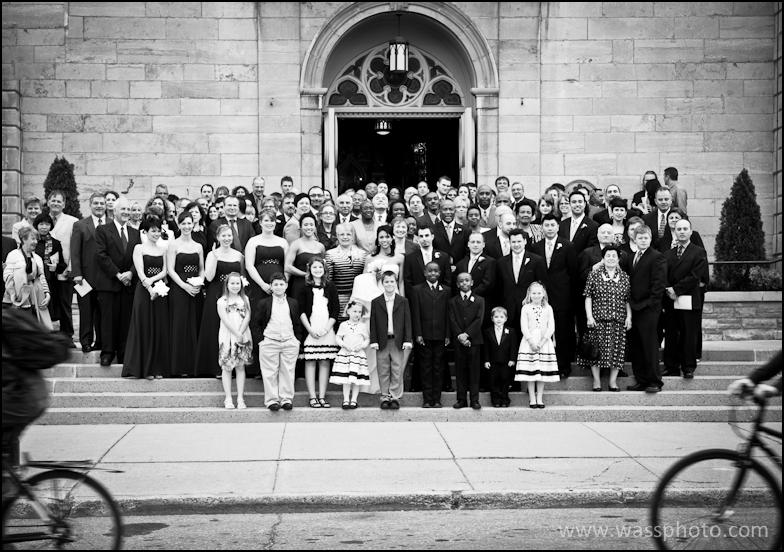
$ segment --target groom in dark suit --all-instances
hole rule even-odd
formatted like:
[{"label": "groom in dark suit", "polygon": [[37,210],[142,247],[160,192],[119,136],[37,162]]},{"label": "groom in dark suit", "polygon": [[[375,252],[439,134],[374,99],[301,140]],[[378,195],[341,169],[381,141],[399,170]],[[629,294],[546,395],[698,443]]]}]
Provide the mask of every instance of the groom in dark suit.
[{"label": "groom in dark suit", "polygon": [[119,364],[123,362],[137,276],[133,261],[133,248],[141,243],[139,231],[129,225],[130,203],[124,196],[115,202],[114,219],[97,228],[95,237],[96,245],[96,253],[99,269],[96,274],[96,281],[93,285],[98,293],[98,299],[101,312],[101,331],[102,347],[100,359],[101,366],[109,366],[116,355]]},{"label": "groom in dark suit", "polygon": [[597,235],[598,225],[585,214],[586,203],[585,197],[582,193],[575,189],[571,193],[569,197],[571,212],[571,216],[560,221],[559,236],[571,243],[577,255],[587,248],[598,244],[598,240]]},{"label": "groom in dark suit", "polygon": [[425,274],[425,268],[426,264],[432,261],[437,263],[441,271],[439,282],[442,286],[449,287],[451,280],[451,267],[448,253],[436,249],[433,245],[433,237],[432,228],[428,226],[421,226],[418,228],[419,250],[405,256],[404,269],[404,274],[405,292],[407,296],[411,295],[413,287],[426,281]]},{"label": "groom in dark suit", "polygon": [[564,239],[558,237],[559,223],[552,213],[544,215],[542,223],[544,239],[532,245],[529,250],[545,259],[547,270],[546,288],[550,305],[554,311],[556,355],[561,379],[568,378],[571,373],[571,363],[574,358],[576,341],[574,312],[572,304],[572,293],[578,279],[577,256],[571,244]]},{"label": "groom in dark suit", "polygon": [[497,283],[498,281],[496,300],[495,304],[505,306],[510,319],[515,326],[519,325],[522,302],[531,283],[537,281],[545,283],[547,279],[547,269],[544,259],[538,255],[525,251],[525,235],[521,229],[514,229],[509,233],[510,239],[511,253],[497,260],[496,265]]}]

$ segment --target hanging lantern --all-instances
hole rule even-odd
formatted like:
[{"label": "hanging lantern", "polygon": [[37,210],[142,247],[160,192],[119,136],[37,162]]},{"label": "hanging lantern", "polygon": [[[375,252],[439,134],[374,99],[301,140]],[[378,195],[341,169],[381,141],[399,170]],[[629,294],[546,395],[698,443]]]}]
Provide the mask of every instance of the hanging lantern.
[{"label": "hanging lantern", "polygon": [[383,119],[378,119],[375,124],[375,131],[378,135],[385,136],[389,134],[391,130],[391,121]]},{"label": "hanging lantern", "polygon": [[398,36],[389,42],[388,59],[389,70],[392,72],[408,72],[408,42],[401,36],[400,29],[400,21],[403,14],[397,13],[398,21]]}]

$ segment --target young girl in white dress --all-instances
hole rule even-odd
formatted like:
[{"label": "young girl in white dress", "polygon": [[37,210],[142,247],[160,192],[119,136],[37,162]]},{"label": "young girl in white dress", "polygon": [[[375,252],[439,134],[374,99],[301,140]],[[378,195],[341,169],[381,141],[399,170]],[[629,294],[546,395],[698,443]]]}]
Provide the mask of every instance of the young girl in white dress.
[{"label": "young girl in white dress", "polygon": [[548,303],[546,290],[540,283],[534,282],[529,286],[521,311],[521,324],[522,338],[518,353],[515,381],[527,381],[530,408],[545,408],[543,402],[544,382],[556,382],[560,380],[553,338],[555,329],[553,309]]},{"label": "young girl in white dress", "polygon": [[227,276],[224,286],[224,292],[217,302],[217,308],[220,321],[220,326],[218,336],[219,349],[218,360],[222,370],[222,382],[225,395],[225,408],[234,409],[231,393],[232,370],[236,370],[237,394],[237,409],[246,409],[244,398],[245,372],[245,364],[250,361],[252,354],[252,340],[249,324],[251,320],[250,302],[245,294],[241,274],[234,272]]},{"label": "young girl in white dress", "polygon": [[341,323],[336,336],[337,344],[341,347],[334,361],[330,383],[343,385],[343,409],[356,409],[358,395],[361,387],[369,388],[370,384],[367,356],[365,350],[369,345],[369,335],[367,325],[362,319],[366,312],[365,308],[360,302],[353,300],[347,304],[347,312],[349,319]]}]

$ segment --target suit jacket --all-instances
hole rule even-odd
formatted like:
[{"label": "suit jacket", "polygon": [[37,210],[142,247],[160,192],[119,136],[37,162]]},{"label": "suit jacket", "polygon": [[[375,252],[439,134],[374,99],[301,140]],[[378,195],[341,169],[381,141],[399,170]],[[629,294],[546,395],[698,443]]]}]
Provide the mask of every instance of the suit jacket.
[{"label": "suit jacket", "polygon": [[[493,295],[493,291],[496,283],[496,260],[489,256],[481,255],[470,272],[473,280],[472,292],[484,298],[488,298]],[[455,277],[461,273],[468,272],[468,266],[470,259],[470,254],[468,254],[456,264]]]},{"label": "suit jacket", "polygon": [[436,291],[431,290],[430,283],[427,282],[414,286],[410,298],[412,313],[413,338],[422,337],[426,340],[443,340],[449,336],[448,327],[448,305],[451,294],[450,288],[439,284]]},{"label": "suit jacket", "polygon": [[[258,301],[255,309],[252,309],[252,315],[251,326],[256,328],[254,332],[262,341],[264,332],[271,318],[273,297],[269,296]],[[293,330],[296,339],[301,342],[304,338],[304,328],[301,322],[299,303],[294,299],[287,296],[286,299],[288,303],[290,312]]]},{"label": "suit jacket", "polygon": [[565,218],[560,222],[559,233],[559,237],[571,242],[577,255],[587,248],[598,245],[598,236],[597,238],[598,225],[586,214],[580,226],[575,234],[574,239],[570,240],[571,218]]},{"label": "suit jacket", "polygon": [[91,215],[80,220],[74,224],[71,241],[71,265],[73,277],[81,277],[88,281],[93,287],[97,279],[97,274],[99,270],[96,253],[96,244],[95,239],[96,229]]},{"label": "suit jacket", "polygon": [[467,247],[467,240],[470,233],[462,224],[455,222],[454,225],[452,240],[450,242],[443,221],[438,221],[433,227],[434,238],[433,245],[435,249],[447,252],[451,258],[451,262],[454,266],[466,255]]},{"label": "suit jacket", "polygon": [[627,260],[626,270],[630,277],[630,305],[632,310],[639,311],[647,308],[660,311],[667,280],[667,267],[664,255],[650,246],[641,257],[636,266],[633,266],[633,257]]},{"label": "suit jacket", "polygon": [[[238,219],[236,221],[241,247],[240,252],[244,254],[244,249],[249,239],[255,235],[252,223],[245,219]],[[210,252],[216,244],[217,241],[216,232],[221,225],[228,224],[226,217],[220,217],[211,223],[207,233],[207,248]],[[232,243],[232,248],[236,248]]]},{"label": "suit jacket", "polygon": [[[658,240],[658,242],[655,247],[659,252],[664,253],[672,248],[673,237],[669,229],[665,233],[664,237]],[[697,231],[693,231],[691,236],[690,241],[696,245],[705,249],[704,243],[700,235]]]},{"label": "suit jacket", "polygon": [[[679,260],[676,248],[672,248],[664,254],[667,264],[667,287],[673,287],[677,296],[690,295],[692,298],[692,304],[693,310],[701,310],[703,303],[703,293],[699,283],[703,283],[707,287],[709,280],[709,268],[706,250],[690,242]],[[665,304],[672,307],[672,301],[668,300]]]},{"label": "suit jacket", "polygon": [[[404,283],[407,296],[413,287],[426,281],[424,273],[424,261],[420,250],[413,253],[406,255],[404,261]],[[439,283],[444,286],[449,287],[451,280],[451,267],[448,253],[432,248],[433,254],[431,259],[439,265],[441,272]]]},{"label": "suit jacket", "polygon": [[449,307],[450,329],[454,340],[456,341],[459,334],[464,333],[468,334],[471,342],[471,347],[483,344],[482,325],[485,309],[485,299],[472,293],[468,301],[463,301],[461,292],[450,299]]},{"label": "suit jacket", "polygon": [[423,215],[419,217],[414,217],[417,223],[418,227],[423,228],[427,227],[432,229],[437,221],[434,221],[432,216],[426,208]]},{"label": "suit jacket", "polygon": [[[556,238],[556,243],[552,255],[550,265],[547,269],[547,278],[545,283],[548,296],[548,300],[554,311],[572,311],[571,293],[578,279],[578,267],[577,256],[571,244],[562,238]],[[531,246],[530,251],[545,260],[546,267],[546,240],[541,240]]]},{"label": "suit jacket", "polygon": [[496,300],[496,304],[506,306],[510,319],[518,315],[523,300],[531,283],[537,281],[545,283],[547,279],[547,270],[544,258],[525,250],[518,278],[515,282],[512,254],[503,257],[496,262],[497,283],[496,290],[498,294]]},{"label": "suit jacket", "polygon": [[536,214],[537,208],[537,202],[527,197],[524,197],[518,201],[513,201],[511,206],[514,213],[516,214],[519,206],[526,204],[530,206],[532,210],[532,213]]},{"label": "suit jacket", "polygon": [[495,205],[491,205],[488,209],[488,214],[485,219],[482,215],[481,206],[480,209],[480,215],[481,225],[485,226],[491,229],[497,228],[496,209]]},{"label": "suit jacket", "polygon": [[503,249],[496,229],[494,228],[484,233],[485,239],[485,243],[484,254],[497,260],[504,256]]},{"label": "suit jacket", "polygon": [[482,348],[482,358],[483,362],[498,363],[506,364],[510,361],[516,361],[518,351],[519,343],[517,339],[517,334],[514,328],[505,325],[501,337],[500,344],[497,340],[496,335],[495,326],[494,324],[484,329],[484,344]]},{"label": "suit jacket", "polygon": [[[122,239],[114,221],[110,221],[109,223],[99,226],[95,233],[96,253],[99,269],[96,274],[96,282],[92,283],[93,287],[99,291],[119,292],[124,289],[130,293],[134,293],[137,276],[133,261],[133,251],[135,246],[141,244],[139,231],[126,224],[128,246],[123,250]],[[133,281],[130,286],[124,286],[116,277],[117,273],[126,272],[130,270],[133,274]]]},{"label": "suit jacket", "polygon": [[413,343],[412,334],[412,323],[408,300],[396,293],[395,297],[392,316],[393,320],[393,330],[388,329],[388,315],[384,292],[371,302],[370,325],[370,344],[377,343],[380,351],[386,347],[389,333],[394,334],[395,345],[398,349],[402,349],[403,343]]},{"label": "suit jacket", "polygon": [[[328,316],[337,321],[340,310],[339,299],[337,289],[335,285],[332,281],[328,281],[324,287],[324,295],[327,299],[327,304]],[[314,294],[313,293],[313,286],[309,285],[305,285],[301,290],[298,297],[296,298],[302,314],[305,314],[309,320],[312,315]]]},{"label": "suit jacket", "polygon": [[274,234],[280,237],[283,237],[283,231],[286,224],[292,217],[287,218],[280,212],[276,217],[276,228],[275,226]]},{"label": "suit jacket", "polygon": [[645,224],[650,227],[652,234],[652,247],[653,247],[663,252],[666,250],[660,247],[660,242],[671,243],[673,238],[669,225],[665,223],[665,231],[663,237],[659,238],[658,234],[659,224],[659,213],[658,209],[655,209],[643,217]]}]

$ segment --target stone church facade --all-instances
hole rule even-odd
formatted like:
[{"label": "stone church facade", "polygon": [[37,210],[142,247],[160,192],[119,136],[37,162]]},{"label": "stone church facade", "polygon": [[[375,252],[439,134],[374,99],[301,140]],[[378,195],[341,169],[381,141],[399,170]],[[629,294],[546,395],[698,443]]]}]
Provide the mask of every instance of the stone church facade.
[{"label": "stone church facade", "polygon": [[[161,2],[3,2],[3,230],[18,218],[23,197],[39,194],[53,156],[64,154],[74,165],[82,201],[94,190],[114,189],[138,200],[150,197],[157,183],[167,184],[171,193],[195,198],[202,183],[249,186],[254,175],[265,176],[269,192],[278,189],[281,176],[291,175],[299,189],[320,185],[337,192],[350,165],[345,144],[363,145],[362,120],[391,120],[394,128],[442,133],[444,146],[430,156],[447,155],[454,170],[453,180],[491,183],[499,174],[524,183],[528,197],[535,197],[551,183],[584,179],[600,188],[616,182],[627,199],[639,189],[643,172],[677,166],[690,199],[689,211],[711,254],[722,204],[738,171],[747,167],[755,183],[770,254],[781,253],[781,3],[751,2]],[[400,33],[410,45],[412,63],[403,86],[383,80],[383,53],[389,40]],[[427,174],[431,185],[440,174]]]}]

